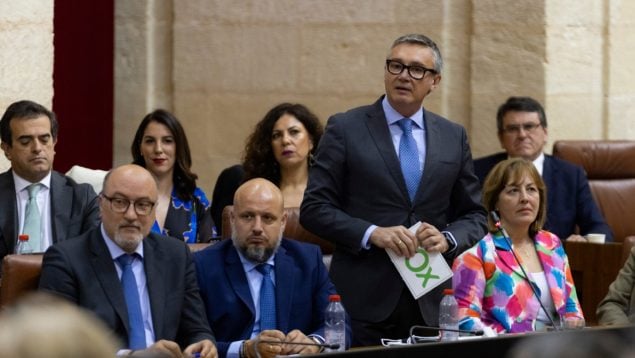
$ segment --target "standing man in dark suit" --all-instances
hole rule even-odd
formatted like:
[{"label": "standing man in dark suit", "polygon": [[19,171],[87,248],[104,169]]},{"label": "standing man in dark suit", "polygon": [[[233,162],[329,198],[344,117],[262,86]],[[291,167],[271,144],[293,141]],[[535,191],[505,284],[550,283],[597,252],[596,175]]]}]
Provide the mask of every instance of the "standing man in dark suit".
[{"label": "standing man in dark suit", "polygon": [[[217,334],[220,357],[239,355],[243,357],[257,357],[256,349],[262,357],[278,354],[312,354],[320,351],[320,346],[294,345],[293,342],[308,343],[324,343],[324,314],[330,294],[335,294],[335,288],[328,276],[319,247],[310,244],[284,239],[282,235],[287,219],[281,192],[277,186],[265,179],[257,178],[248,181],[238,188],[234,197],[234,209],[231,213],[232,240],[224,240],[217,244],[195,254],[196,269],[202,297],[211,327]],[[262,314],[262,298],[266,277],[262,272],[262,266],[268,266],[275,286],[275,324],[268,326]],[[288,344],[255,343],[259,340],[284,341]]]},{"label": "standing man in dark suit", "polygon": [[[44,255],[40,288],[61,296],[93,312],[132,350],[152,350],[161,351],[172,357],[184,357],[199,351],[201,357],[217,357],[213,335],[206,320],[203,305],[199,295],[194,264],[187,245],[179,240],[149,232],[154,221],[157,198],[157,185],[151,174],[145,169],[136,165],[124,165],[111,171],[107,174],[99,201],[102,225],[76,238],[51,246]],[[121,350],[119,355],[134,353],[128,350]]]},{"label": "standing man in dark suit", "polygon": [[[505,151],[475,160],[475,171],[482,185],[490,170],[499,162],[508,158],[520,157],[533,162],[543,179],[548,190],[547,201],[547,219],[544,228],[554,233],[563,240],[584,241],[583,235],[590,233],[605,233],[607,241],[612,241],[612,233],[605,221],[592,196],[586,176],[582,168],[574,164],[544,154],[543,150],[547,142],[547,121],[543,107],[539,102],[529,97],[511,97],[500,106],[497,113],[497,120],[498,138]],[[581,235],[575,233],[576,225]]]},{"label": "standing man in dark suit", "polygon": [[[70,178],[52,170],[58,131],[58,123],[53,113],[44,107],[31,101],[24,100],[10,104],[0,121],[0,130],[1,146],[5,155],[11,163],[11,169],[0,175],[0,243],[0,260],[6,255],[14,252],[18,235],[29,232],[31,246],[35,252],[43,252],[51,245],[71,237],[79,235],[98,225],[99,217],[96,193],[89,184],[78,184]],[[36,218],[36,225],[26,225],[34,229],[28,231],[25,226],[30,193],[37,204],[37,211],[33,211]]]},{"label": "standing man in dark suit", "polygon": [[[331,117],[318,148],[315,165],[311,169],[300,216],[301,224],[314,234],[334,242],[336,247],[331,266],[331,276],[352,319],[353,345],[378,345],[382,337],[407,337],[411,326],[422,324],[438,326],[438,309],[443,289],[450,286],[449,280],[417,300],[413,298],[385,250],[392,250],[402,256],[413,257],[418,246],[430,252],[440,252],[450,264],[454,257],[473,245],[484,236],[486,227],[485,211],[481,205],[478,181],[473,172],[471,153],[464,128],[422,108],[423,99],[438,87],[441,79],[442,59],[437,45],[425,35],[412,34],[403,36],[394,41],[387,58],[384,75],[386,95],[370,106],[360,107]],[[418,222],[423,222],[414,235],[407,229]]]}]

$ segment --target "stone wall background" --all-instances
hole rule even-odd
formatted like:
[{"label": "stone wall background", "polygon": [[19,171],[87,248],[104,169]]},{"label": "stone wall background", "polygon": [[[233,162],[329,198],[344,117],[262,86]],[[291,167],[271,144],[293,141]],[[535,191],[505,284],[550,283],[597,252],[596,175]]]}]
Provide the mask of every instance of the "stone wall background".
[{"label": "stone wall background", "polygon": [[[129,145],[135,130],[143,115],[159,106],[174,111],[184,124],[189,137],[199,183],[210,195],[220,170],[239,161],[246,136],[269,108],[283,101],[300,102],[310,107],[325,123],[331,114],[375,101],[383,92],[383,63],[390,44],[399,35],[411,32],[425,33],[439,44],[446,63],[440,88],[424,101],[426,107],[467,127],[475,158],[498,151],[494,118],[497,107],[510,95],[531,95],[544,103],[548,115],[550,145],[557,139],[635,139],[633,122],[635,91],[635,71],[630,70],[635,59],[635,3],[617,0],[398,0],[116,0],[114,165],[130,162]],[[53,34],[53,0],[0,1],[0,108],[20,98],[30,98],[50,107],[52,102]]]}]

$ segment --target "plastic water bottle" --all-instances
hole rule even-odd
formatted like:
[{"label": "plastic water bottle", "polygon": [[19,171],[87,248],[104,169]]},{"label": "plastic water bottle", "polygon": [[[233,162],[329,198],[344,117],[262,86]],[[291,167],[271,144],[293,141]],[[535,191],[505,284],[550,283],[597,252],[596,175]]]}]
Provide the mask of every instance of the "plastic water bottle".
[{"label": "plastic water bottle", "polygon": [[325,342],[328,344],[339,344],[339,349],[326,349],[327,352],[345,351],[346,335],[346,314],[339,295],[329,295],[329,303],[325,312]]},{"label": "plastic water bottle", "polygon": [[444,296],[440,303],[439,318],[440,335],[442,341],[453,341],[458,340],[459,335],[459,331],[445,331],[442,329],[449,329],[458,330],[459,326],[458,307],[458,303],[454,297],[452,289],[445,289],[443,292]]},{"label": "plastic water bottle", "polygon": [[28,240],[29,240],[29,236],[25,234],[22,234],[18,236],[18,241],[16,247],[16,251],[15,249],[16,254],[29,254],[33,253],[33,249]]}]

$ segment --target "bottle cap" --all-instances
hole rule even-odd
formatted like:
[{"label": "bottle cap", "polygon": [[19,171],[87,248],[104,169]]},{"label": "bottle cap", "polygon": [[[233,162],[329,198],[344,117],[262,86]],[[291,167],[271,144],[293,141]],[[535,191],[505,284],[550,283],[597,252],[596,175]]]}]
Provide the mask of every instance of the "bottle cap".
[{"label": "bottle cap", "polygon": [[333,295],[329,295],[329,302],[340,302],[341,300],[341,299],[340,295],[336,294],[331,294]]},{"label": "bottle cap", "polygon": [[20,234],[18,237],[19,241],[28,241],[29,239],[29,235],[25,234]]},{"label": "bottle cap", "polygon": [[443,292],[444,295],[453,295],[453,289],[444,289]]}]

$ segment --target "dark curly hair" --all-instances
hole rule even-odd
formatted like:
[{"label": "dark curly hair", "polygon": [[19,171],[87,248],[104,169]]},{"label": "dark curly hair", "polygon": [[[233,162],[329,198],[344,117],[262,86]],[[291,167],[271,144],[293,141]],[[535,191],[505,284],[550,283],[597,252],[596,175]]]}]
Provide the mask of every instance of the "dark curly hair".
[{"label": "dark curly hair", "polygon": [[261,121],[257,123],[251,135],[247,138],[245,150],[243,158],[243,165],[245,172],[244,180],[246,181],[253,178],[260,177],[267,179],[279,186],[281,180],[280,167],[276,160],[271,145],[273,128],[278,119],[286,114],[292,115],[300,121],[307,131],[314,145],[309,154],[313,156],[323,132],[323,127],[316,115],[311,112],[307,107],[301,104],[282,103],[276,106],[269,111]]},{"label": "dark curly hair", "polygon": [[146,164],[140,149],[146,127],[152,122],[156,122],[165,125],[170,131],[174,137],[176,150],[175,157],[175,163],[173,173],[173,183],[176,194],[178,198],[184,201],[189,201],[194,199],[194,193],[196,186],[197,175],[191,171],[191,163],[192,163],[189,145],[183,127],[175,116],[171,113],[162,109],[157,109],[144,117],[136,132],[131,148],[133,163],[141,166],[145,168]]}]

